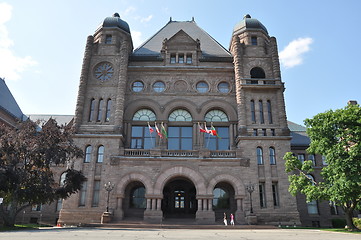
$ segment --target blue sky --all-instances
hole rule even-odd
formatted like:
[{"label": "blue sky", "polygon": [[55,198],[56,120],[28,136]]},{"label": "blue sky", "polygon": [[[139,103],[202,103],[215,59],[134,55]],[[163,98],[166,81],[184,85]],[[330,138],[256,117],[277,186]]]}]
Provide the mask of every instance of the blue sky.
[{"label": "blue sky", "polygon": [[330,0],[305,0],[301,1],[279,0],[253,0],[193,1],[109,0],[105,1],[85,0],[64,0],[60,1],[36,0],[29,1],[17,0],[0,1],[0,77],[4,78],[22,110],[26,114],[74,114],[82,60],[87,36],[93,34],[104,18],[116,12],[129,24],[135,48],[154,34],[168,22],[170,17],[177,21],[191,20],[193,16],[197,24],[228,49],[233,27],[248,13],[266,26],[270,35],[277,38],[281,62],[282,79],[286,85],[285,98],[288,120],[302,124],[304,119],[309,118],[320,112],[344,107],[349,99],[361,102],[361,78],[359,74],[354,74],[361,66],[361,13],[361,1],[355,0],[340,1]]}]

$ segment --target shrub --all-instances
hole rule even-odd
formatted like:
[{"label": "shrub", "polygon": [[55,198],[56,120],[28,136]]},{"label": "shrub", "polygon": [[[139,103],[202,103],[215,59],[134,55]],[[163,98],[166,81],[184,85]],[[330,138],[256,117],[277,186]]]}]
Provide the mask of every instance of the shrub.
[{"label": "shrub", "polygon": [[335,228],[344,228],[346,225],[346,220],[344,219],[332,219],[332,227]]}]

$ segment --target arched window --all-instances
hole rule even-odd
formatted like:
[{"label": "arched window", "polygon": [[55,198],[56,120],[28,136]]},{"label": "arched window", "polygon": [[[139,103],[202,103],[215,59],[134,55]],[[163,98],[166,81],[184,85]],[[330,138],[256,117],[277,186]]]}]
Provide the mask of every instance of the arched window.
[{"label": "arched window", "polygon": [[85,148],[85,152],[84,163],[88,163],[91,162],[92,147],[93,146],[89,145]]},{"label": "arched window", "polygon": [[91,99],[90,103],[89,116],[88,121],[90,122],[92,121],[94,117],[95,105],[95,99],[93,99],[95,98]]},{"label": "arched window", "polygon": [[137,187],[133,189],[130,196],[130,208],[140,208],[145,209],[146,207],[145,190],[145,188],[143,187]]},{"label": "arched window", "polygon": [[272,147],[270,147],[269,150],[269,155],[270,163],[271,165],[275,165],[276,163],[275,149]]},{"label": "arched window", "polygon": [[[307,207],[309,215],[310,214],[318,214],[318,207],[317,202],[316,200],[312,200],[314,201],[307,202]],[[313,181],[312,184],[313,186],[314,184],[314,180],[315,181],[313,176],[311,175],[307,175],[308,178],[309,176],[310,181]]]},{"label": "arched window", "polygon": [[99,163],[102,163],[104,159],[104,145],[103,147],[102,145],[98,147],[97,156],[97,161],[95,162]]},{"label": "arched window", "polygon": [[228,122],[228,116],[223,111],[219,110],[212,110],[208,112],[207,113],[205,116],[205,121],[210,122]]},{"label": "arched window", "polygon": [[263,152],[261,147],[257,147],[256,151],[257,157],[257,161],[258,165],[262,165],[264,164],[263,159]]},{"label": "arched window", "polygon": [[169,121],[184,121],[188,122],[192,121],[192,117],[190,113],[187,111],[183,109],[176,109],[178,110],[174,110],[169,116]]},{"label": "arched window", "polygon": [[228,191],[222,188],[215,188],[213,191],[213,209],[229,209],[230,207],[230,197]]},{"label": "arched window", "polygon": [[111,113],[111,108],[112,100],[110,99],[107,100],[106,110],[106,114],[105,121],[108,122],[110,121]]},{"label": "arched window", "polygon": [[154,112],[148,109],[139,109],[133,116],[133,120],[136,121],[154,121],[156,120],[156,116]]},{"label": "arched window", "polygon": [[103,106],[104,100],[102,99],[99,100],[98,111],[97,120],[98,122],[102,120],[102,116]]},{"label": "arched window", "polygon": [[168,118],[170,122],[168,123],[172,126],[168,126],[168,149],[171,150],[192,150],[193,146],[192,139],[193,135],[192,130],[192,126],[177,126],[177,122],[191,122],[192,118],[191,114],[187,111],[182,109],[177,109],[170,114]]},{"label": "arched window", "polygon": [[252,68],[250,72],[251,78],[265,78],[265,73],[263,69],[259,67],[256,67]]}]

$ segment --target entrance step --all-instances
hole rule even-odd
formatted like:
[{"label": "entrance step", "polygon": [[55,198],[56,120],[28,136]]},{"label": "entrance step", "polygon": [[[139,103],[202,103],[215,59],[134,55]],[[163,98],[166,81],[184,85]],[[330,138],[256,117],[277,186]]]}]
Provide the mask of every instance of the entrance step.
[{"label": "entrance step", "polygon": [[116,223],[108,223],[104,224],[96,223],[81,225],[87,227],[95,227],[110,228],[143,229],[276,229],[276,226],[266,225],[246,225],[224,226],[223,223],[205,224],[197,224],[195,219],[191,219],[187,220],[183,219],[166,219],[159,223],[150,223],[143,221],[138,221],[134,220],[134,221],[129,220],[125,221],[121,221]]}]

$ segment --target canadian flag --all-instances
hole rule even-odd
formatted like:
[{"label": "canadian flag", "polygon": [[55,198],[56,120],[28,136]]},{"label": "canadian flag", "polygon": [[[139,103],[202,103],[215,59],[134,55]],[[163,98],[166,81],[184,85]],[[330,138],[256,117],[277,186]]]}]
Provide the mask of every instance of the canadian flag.
[{"label": "canadian flag", "polygon": [[148,121],[148,126],[150,134],[151,134],[155,131],[154,130],[150,125]]}]

